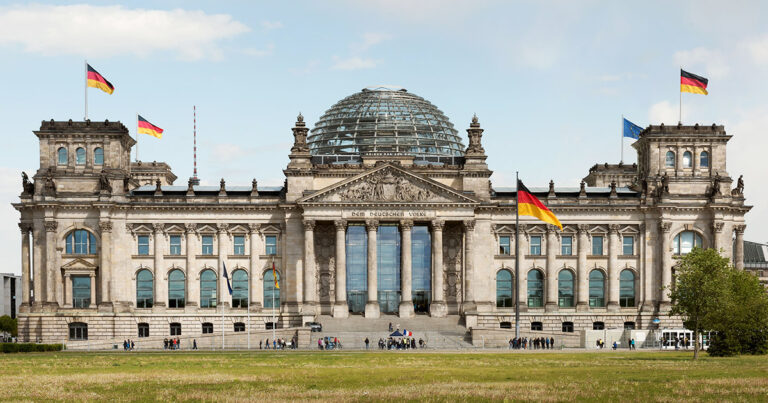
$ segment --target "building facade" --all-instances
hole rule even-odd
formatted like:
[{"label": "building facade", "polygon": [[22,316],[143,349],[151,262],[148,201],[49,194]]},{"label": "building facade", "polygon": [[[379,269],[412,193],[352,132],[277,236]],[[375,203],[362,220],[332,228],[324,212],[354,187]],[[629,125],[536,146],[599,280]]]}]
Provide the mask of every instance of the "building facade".
[{"label": "building facade", "polygon": [[[284,186],[231,186],[222,179],[219,187],[198,186],[192,177],[186,186],[172,186],[176,177],[165,163],[130,163],[130,154],[135,142],[120,122],[45,121],[35,133],[40,143],[40,166],[14,206],[20,213],[22,271],[19,333],[22,340],[64,341],[125,339],[146,336],[194,335],[239,329],[299,326],[324,314],[343,318],[349,315],[419,317],[456,315],[468,329],[500,329],[514,324],[516,300],[520,305],[521,329],[565,333],[602,327],[647,329],[681,324],[666,314],[670,301],[663,289],[672,283],[676,259],[695,246],[720,248],[742,266],[746,206],[742,183],[735,187],[726,165],[727,134],[722,126],[648,126],[635,143],[638,165],[591,169],[588,178],[598,186],[557,187],[529,188],[557,215],[564,226],[562,231],[529,217],[520,217],[519,239],[515,235],[515,189],[493,186],[482,143],[483,131],[476,116],[469,125],[467,147],[448,119],[431,103],[402,89],[370,88],[342,100],[325,113],[310,132],[301,115],[296,119]],[[520,263],[520,281],[514,281],[515,259]],[[233,287],[230,297],[225,271]]]}]

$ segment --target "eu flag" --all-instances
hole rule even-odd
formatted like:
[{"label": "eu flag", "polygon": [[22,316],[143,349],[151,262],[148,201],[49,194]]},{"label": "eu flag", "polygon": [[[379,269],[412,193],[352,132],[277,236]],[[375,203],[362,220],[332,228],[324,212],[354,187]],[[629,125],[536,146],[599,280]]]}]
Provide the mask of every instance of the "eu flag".
[{"label": "eu flag", "polygon": [[625,118],[623,118],[623,137],[627,137],[635,139],[638,139],[640,134],[644,129],[636,125]]}]

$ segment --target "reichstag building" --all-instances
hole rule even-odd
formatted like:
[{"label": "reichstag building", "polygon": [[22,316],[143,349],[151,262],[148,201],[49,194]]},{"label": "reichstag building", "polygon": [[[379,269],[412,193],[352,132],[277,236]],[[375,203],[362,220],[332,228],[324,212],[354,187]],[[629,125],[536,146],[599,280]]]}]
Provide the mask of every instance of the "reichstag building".
[{"label": "reichstag building", "polygon": [[[672,284],[677,259],[695,246],[719,248],[741,267],[746,214],[750,209],[726,164],[728,134],[720,125],[648,126],[635,142],[638,164],[586,165],[582,183],[529,188],[564,224],[563,231],[530,217],[520,217],[519,239],[515,237],[515,188],[492,185],[480,121],[474,116],[463,135],[434,104],[406,90],[372,86],[343,99],[328,109],[311,130],[300,114],[292,129],[293,140],[283,186],[239,185],[200,186],[194,177],[184,186],[173,185],[177,177],[166,163],[130,162],[135,141],[120,121],[44,121],[35,133],[40,144],[39,169],[27,179],[15,208],[20,212],[23,299],[19,317],[20,340],[67,343],[180,336],[190,338],[209,333],[296,327],[328,317],[411,318],[453,317],[471,332],[494,331],[513,337],[516,300],[520,306],[520,327],[526,332],[566,334],[601,326],[631,330],[683,326],[666,314],[671,304],[663,288]],[[516,258],[520,264],[520,285],[515,288],[514,269]],[[223,274],[225,266],[233,288],[231,297]]]}]

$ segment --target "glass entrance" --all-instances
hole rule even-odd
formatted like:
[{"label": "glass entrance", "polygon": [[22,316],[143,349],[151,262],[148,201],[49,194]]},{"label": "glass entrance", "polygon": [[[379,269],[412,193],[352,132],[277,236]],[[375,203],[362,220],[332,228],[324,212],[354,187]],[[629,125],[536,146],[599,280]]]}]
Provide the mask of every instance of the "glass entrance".
[{"label": "glass entrance", "polygon": [[412,250],[411,254],[412,260],[412,298],[414,306],[414,311],[418,313],[425,313],[429,312],[429,305],[431,301],[431,240],[429,230],[427,226],[419,225],[415,225],[412,231]]},{"label": "glass entrance", "polygon": [[364,313],[367,296],[367,291],[348,291],[348,304],[349,312],[358,313]]},{"label": "glass entrance", "polygon": [[400,273],[400,235],[398,225],[379,225],[377,236],[378,290],[378,300],[380,307],[380,311],[384,313],[397,313],[399,309]]},{"label": "glass entrance", "polygon": [[414,312],[419,313],[429,313],[429,305],[431,301],[431,291],[418,291],[414,290],[412,294],[414,308]]},{"label": "glass entrance", "polygon": [[349,312],[358,313],[364,312],[367,295],[367,239],[365,226],[360,225],[349,225],[346,237],[346,263],[347,285],[347,295]]}]

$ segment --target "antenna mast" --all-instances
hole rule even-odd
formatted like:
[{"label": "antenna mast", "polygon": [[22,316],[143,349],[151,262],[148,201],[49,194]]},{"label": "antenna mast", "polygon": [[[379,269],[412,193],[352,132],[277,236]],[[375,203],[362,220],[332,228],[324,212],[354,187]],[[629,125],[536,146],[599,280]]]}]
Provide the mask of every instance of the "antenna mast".
[{"label": "antenna mast", "polygon": [[200,181],[197,174],[196,148],[196,107],[197,106],[193,105],[193,175],[190,179],[191,185],[199,185]]}]

